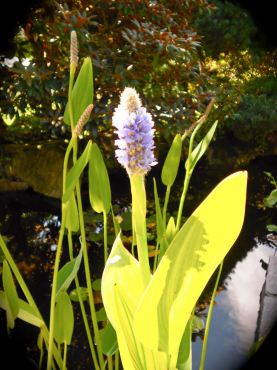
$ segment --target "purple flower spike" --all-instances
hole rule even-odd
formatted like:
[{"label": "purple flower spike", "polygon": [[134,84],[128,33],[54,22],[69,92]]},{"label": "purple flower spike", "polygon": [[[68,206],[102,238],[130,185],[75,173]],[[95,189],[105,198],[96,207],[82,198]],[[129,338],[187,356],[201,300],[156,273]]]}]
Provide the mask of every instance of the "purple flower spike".
[{"label": "purple flower spike", "polygon": [[125,167],[129,175],[141,174],[144,175],[157,163],[153,154],[154,144],[153,136],[155,131],[152,116],[142,107],[140,99],[135,89],[131,88],[125,88],[121,95],[119,106],[116,109],[113,116],[113,126],[117,129],[118,139],[114,142],[118,148],[116,151],[116,156],[119,163]]}]

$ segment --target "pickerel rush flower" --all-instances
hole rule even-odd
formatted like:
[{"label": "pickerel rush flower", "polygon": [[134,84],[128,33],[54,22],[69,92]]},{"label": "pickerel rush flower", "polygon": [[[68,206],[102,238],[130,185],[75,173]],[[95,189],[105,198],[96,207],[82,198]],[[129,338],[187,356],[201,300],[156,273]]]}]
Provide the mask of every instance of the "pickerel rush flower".
[{"label": "pickerel rush flower", "polygon": [[122,92],[119,105],[115,110],[113,117],[113,126],[117,129],[118,139],[114,142],[118,148],[116,151],[116,156],[119,163],[125,167],[130,176],[137,174],[146,174],[156,162],[153,151],[154,147],[154,142],[153,137],[155,132],[152,117],[142,105],[138,94],[134,88],[127,88]]}]

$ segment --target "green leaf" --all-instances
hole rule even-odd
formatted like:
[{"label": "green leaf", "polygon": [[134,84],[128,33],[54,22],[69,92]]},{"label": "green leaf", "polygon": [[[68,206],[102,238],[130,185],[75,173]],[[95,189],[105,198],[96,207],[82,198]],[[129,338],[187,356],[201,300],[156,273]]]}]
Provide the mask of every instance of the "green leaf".
[{"label": "green leaf", "polygon": [[157,351],[154,352],[141,345],[140,341],[137,340],[135,331],[133,325],[133,315],[144,291],[144,285],[139,264],[137,260],[124,248],[119,235],[115,241],[111,252],[105,267],[102,278],[102,297],[109,321],[116,331],[119,349],[122,362],[125,369],[132,370],[142,370],[153,369],[157,370],[166,368],[167,361],[167,357],[165,353]]},{"label": "green leaf", "polygon": [[[88,56],[84,61],[81,68],[73,88],[72,93],[72,105],[74,124],[74,128],[82,114],[89,104],[92,104],[93,100],[93,73],[91,60]],[[64,122],[70,126],[69,106],[67,102],[66,108],[64,114]]]},{"label": "green leaf", "polygon": [[277,225],[267,225],[266,227],[269,232],[277,232]]},{"label": "green leaf", "polygon": [[55,309],[55,318],[54,333],[54,337],[58,344],[66,343],[70,345],[71,341],[74,327],[74,317],[72,304],[70,299],[68,295],[65,291],[62,291],[57,298]]},{"label": "green leaf", "polygon": [[57,282],[56,300],[61,292],[67,290],[70,285],[77,274],[81,263],[82,255],[82,251],[83,249],[82,246],[76,258],[68,262],[58,271]]},{"label": "green leaf", "polygon": [[265,206],[270,208],[274,207],[277,203],[277,189],[274,189],[266,199],[265,197]]},{"label": "green leaf", "polygon": [[92,282],[92,286],[93,290],[97,291],[101,291],[101,281],[102,283],[101,279],[97,279]]},{"label": "green leaf", "polygon": [[64,194],[62,198],[62,202],[64,203],[68,202],[73,192],[77,182],[89,160],[92,143],[90,140],[87,145],[82,154],[68,173],[66,179],[66,189]]},{"label": "green leaf", "polygon": [[[170,368],[176,368],[178,352],[184,331],[193,309],[200,295],[214,271],[226,255],[238,236],[243,224],[245,209],[247,177],[247,172],[237,172],[226,178],[218,185],[192,214],[174,238],[163,257],[136,311],[134,319],[135,331],[143,345],[155,350],[159,349],[168,353],[170,357]],[[144,321],[146,317],[151,317],[151,320]]]},{"label": "green leaf", "polygon": [[42,327],[44,324],[43,320],[41,318],[37,313],[35,309],[22,299],[19,299],[19,312],[17,317],[22,320],[30,324],[38,327]]},{"label": "green leaf", "polygon": [[73,232],[77,232],[79,229],[79,218],[77,205],[76,200],[74,193],[75,192],[71,192],[71,196],[70,194],[69,199],[64,205],[65,219],[65,227]]},{"label": "green leaf", "polygon": [[193,317],[192,324],[192,328],[193,332],[198,332],[204,329],[205,327],[203,319],[202,319],[199,317],[195,315]]},{"label": "green leaf", "polygon": [[91,154],[89,162],[89,196],[91,205],[94,210],[99,213],[104,212],[107,214],[109,212],[111,205],[111,192],[109,178],[105,164],[101,153],[97,145],[98,144],[93,143],[91,150]]},{"label": "green leaf", "polygon": [[173,217],[170,217],[164,236],[161,242],[161,244],[159,256],[159,261],[160,261],[164,254],[166,250],[170,244],[174,237],[176,233],[176,229],[175,222]]},{"label": "green leaf", "polygon": [[[108,318],[117,334],[118,342],[120,353],[124,368],[132,370],[135,369],[132,358],[139,358],[138,350],[133,331],[130,322],[132,321],[131,312],[135,310],[137,304],[143,292],[143,282],[138,261],[123,247],[119,234],[115,241],[108,259],[106,263],[102,277],[102,297]],[[118,290],[119,285],[123,289],[126,296],[122,305],[119,301]],[[127,308],[121,307],[127,302],[131,306]]]},{"label": "green leaf", "polygon": [[161,177],[162,181],[165,186],[172,186],[176,178],[178,171],[180,161],[181,157],[182,143],[181,135],[177,134],[175,137],[169,150],[163,166],[162,171]]},{"label": "green leaf", "polygon": [[97,321],[106,321],[107,319],[107,317],[106,312],[104,307],[102,307],[102,308],[97,311],[96,310],[96,315]]},{"label": "green leaf", "polygon": [[[42,327],[44,324],[43,320],[38,316],[36,310],[26,302],[23,300],[19,298],[18,302],[19,308],[18,315],[17,313],[17,318],[18,318],[30,324],[38,327]],[[4,291],[0,291],[0,307],[5,310],[7,311],[8,307],[8,305],[7,301],[6,294]]]},{"label": "green leaf", "polygon": [[[88,294],[87,287],[79,287],[80,300],[85,301],[88,299]],[[79,302],[79,298],[78,293],[76,288],[72,290],[71,290],[69,294],[70,299],[74,302]]]},{"label": "green leaf", "polygon": [[190,156],[191,157],[187,159],[185,166],[186,170],[188,168],[188,164],[190,161],[190,171],[192,172],[195,166],[200,159],[204,154],[208,148],[209,145],[214,135],[218,122],[217,120],[212,126],[206,135],[195,148],[192,152]]},{"label": "green leaf", "polygon": [[102,348],[103,353],[107,356],[112,356],[118,350],[118,346],[116,333],[114,329],[110,323],[108,323],[103,329],[99,330],[99,332]]},{"label": "green leaf", "polygon": [[7,324],[10,329],[14,328],[14,321],[16,318],[18,314],[19,310],[19,297],[18,297],[16,289],[11,270],[8,263],[5,259],[3,262],[2,280],[3,282],[3,288],[5,292],[5,294],[7,305],[6,311],[7,317]]}]

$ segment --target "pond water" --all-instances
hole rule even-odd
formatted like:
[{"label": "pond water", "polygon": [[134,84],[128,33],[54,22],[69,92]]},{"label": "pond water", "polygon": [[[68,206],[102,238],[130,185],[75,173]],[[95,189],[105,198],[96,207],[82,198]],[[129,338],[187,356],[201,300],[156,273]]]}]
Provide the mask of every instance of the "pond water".
[{"label": "pond water", "polygon": [[[220,291],[215,300],[208,344],[205,370],[222,370],[224,365],[224,369],[237,369],[244,365],[248,358],[248,353],[255,340],[257,340],[258,330],[258,318],[260,307],[260,294],[265,279],[266,271],[261,265],[261,260],[268,261],[270,256],[274,254],[272,247],[266,242],[261,241],[258,237],[253,240],[253,247],[242,261],[238,261],[234,268],[225,279],[223,283],[224,289]],[[193,351],[194,369],[198,369],[202,346],[202,341],[198,336],[193,345]]]},{"label": "pond water", "polygon": [[[271,172],[277,179],[277,157],[255,160],[246,168],[249,172],[248,198],[244,228],[238,239],[225,260],[213,314],[208,344],[205,370],[237,370],[245,363],[249,349],[257,338],[258,315],[260,307],[260,295],[266,272],[264,263],[276,252],[276,246],[270,241],[266,226],[270,222],[276,222],[276,211],[262,208],[262,199],[270,193],[271,187],[263,171]],[[59,201],[42,197],[32,192],[0,194],[0,199],[2,206],[0,214],[0,231],[9,238],[9,246],[45,318],[48,317],[52,270],[58,234],[60,214]],[[192,180],[186,213],[190,213],[220,180],[231,171],[227,168],[218,171],[204,163],[197,170]],[[81,323],[78,321],[75,329],[76,337],[69,352],[69,369],[92,369]],[[18,322],[13,335],[18,337],[16,344],[25,347],[24,354],[37,359],[35,330],[24,324]],[[94,266],[95,278],[101,274],[102,256],[101,241],[97,242],[97,236],[94,232],[93,242],[89,251],[92,259],[101,261]],[[193,348],[193,370],[198,370],[202,341],[202,333],[194,336]],[[212,287],[210,282],[201,297],[198,314],[205,319],[208,307],[209,298]],[[113,192],[117,197],[128,182],[120,175],[112,180]],[[91,229],[100,231],[101,223],[95,218],[90,218]],[[125,195],[117,206],[126,212],[128,203]],[[2,310],[0,314],[1,329],[5,330],[5,317]],[[168,208],[174,208],[177,201],[173,199]],[[151,177],[147,183],[150,188]]]}]

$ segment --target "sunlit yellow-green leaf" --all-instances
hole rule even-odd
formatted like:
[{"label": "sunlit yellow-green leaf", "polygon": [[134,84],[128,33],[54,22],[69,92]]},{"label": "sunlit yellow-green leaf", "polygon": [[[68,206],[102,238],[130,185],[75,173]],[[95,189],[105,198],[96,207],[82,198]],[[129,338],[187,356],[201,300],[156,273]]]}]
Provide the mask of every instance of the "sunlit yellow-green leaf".
[{"label": "sunlit yellow-green leaf", "polygon": [[133,317],[144,290],[144,286],[138,261],[124,248],[119,235],[115,241],[112,250],[105,267],[102,278],[102,297],[108,318],[116,332],[120,354],[124,369],[133,370],[146,370],[151,369],[156,370],[165,369],[167,362],[166,352],[152,351],[144,347],[137,339],[133,324]]},{"label": "sunlit yellow-green leaf", "polygon": [[119,284],[126,292],[127,300],[131,307],[135,308],[143,292],[143,284],[139,264],[137,260],[127,251],[123,245],[119,235],[115,241],[104,270],[102,277],[102,284],[101,288],[103,300],[108,317],[115,329],[117,329],[118,323],[118,319],[117,314],[114,308],[115,304],[114,297],[114,287]]},{"label": "sunlit yellow-green leaf", "polygon": [[[129,317],[130,312],[134,311],[143,292],[143,284],[140,269],[138,262],[124,247],[119,235],[115,241],[111,252],[106,264],[102,277],[102,289],[101,287],[103,301],[109,320],[116,331],[119,345],[121,358],[125,368],[130,370],[134,369],[138,369],[134,363],[133,359],[137,359],[138,363],[140,357],[130,322],[133,317]],[[119,291],[123,297],[119,297]]]},{"label": "sunlit yellow-green leaf", "polygon": [[[166,251],[146,291],[134,318],[134,326],[136,334],[144,345],[154,350],[161,350],[169,353],[170,359],[170,368],[176,368],[179,348],[184,331],[194,306],[209,279],[236,240],[241,230],[244,218],[246,195],[247,172],[237,172],[224,179],[209,195],[194,212],[177,234]],[[144,320],[151,316],[151,320]]]},{"label": "sunlit yellow-green leaf", "polygon": [[185,329],[180,345],[179,350],[177,365],[177,369],[180,370],[192,370],[192,359],[191,342],[192,328],[192,324],[193,318],[191,317],[188,322]]}]

